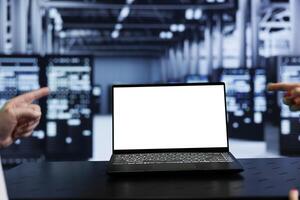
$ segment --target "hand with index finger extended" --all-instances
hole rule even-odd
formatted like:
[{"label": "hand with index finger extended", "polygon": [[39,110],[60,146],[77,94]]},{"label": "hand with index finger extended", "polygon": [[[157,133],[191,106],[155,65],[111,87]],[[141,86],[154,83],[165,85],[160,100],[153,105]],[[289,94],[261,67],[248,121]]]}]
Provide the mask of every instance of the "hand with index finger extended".
[{"label": "hand with index finger extended", "polygon": [[40,106],[36,105],[37,104],[32,104],[32,102],[49,94],[49,88],[44,88],[23,94],[12,99],[7,102],[0,111],[0,147],[6,147],[13,143],[17,139],[22,137],[26,137],[30,136],[34,129],[39,123],[42,114],[41,111]]},{"label": "hand with index finger extended", "polygon": [[300,87],[300,84],[298,83],[269,83],[267,86],[267,90],[270,91],[288,91],[292,90],[297,87]]},{"label": "hand with index finger extended", "polygon": [[49,95],[50,91],[48,87],[46,87],[30,92],[20,95],[10,100],[10,102],[16,105],[24,103],[26,104],[30,104],[34,101],[39,99],[45,96]]},{"label": "hand with index finger extended", "polygon": [[284,91],[285,93],[283,99],[283,103],[289,106],[290,110],[292,111],[296,111],[300,110],[300,83],[270,83],[269,85],[268,83],[267,89],[270,91]]}]

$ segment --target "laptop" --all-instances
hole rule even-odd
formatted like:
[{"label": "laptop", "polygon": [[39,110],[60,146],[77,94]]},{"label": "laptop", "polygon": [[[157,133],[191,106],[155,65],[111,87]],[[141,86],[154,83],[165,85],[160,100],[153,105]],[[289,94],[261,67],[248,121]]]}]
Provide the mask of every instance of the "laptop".
[{"label": "laptop", "polygon": [[108,173],[117,174],[147,172],[206,172],[210,171],[217,172],[240,172],[244,170],[240,164],[229,151],[225,91],[225,83],[195,83],[191,84],[171,84],[149,85],[112,85],[112,98],[113,120],[112,124],[113,136],[113,153],[109,162]]}]

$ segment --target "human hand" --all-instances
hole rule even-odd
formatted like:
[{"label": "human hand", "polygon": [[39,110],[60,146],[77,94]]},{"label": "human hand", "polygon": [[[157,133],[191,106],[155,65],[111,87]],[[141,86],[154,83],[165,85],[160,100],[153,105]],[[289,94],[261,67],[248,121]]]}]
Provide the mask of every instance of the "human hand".
[{"label": "human hand", "polygon": [[31,92],[26,93],[11,99],[6,103],[0,111],[0,148],[6,147],[13,143],[16,139],[30,136],[34,129],[39,123],[41,116],[41,110],[39,106],[35,104],[32,104],[33,101],[41,98],[49,94],[49,88],[45,87]]},{"label": "human hand", "polygon": [[289,200],[299,200],[298,195],[299,197],[299,193],[297,189],[291,189],[289,192]]},{"label": "human hand", "polygon": [[268,83],[267,89],[270,91],[283,91],[285,92],[284,96],[283,101],[284,104],[288,105],[291,111],[299,111],[300,109],[300,83],[270,83],[269,85]]}]

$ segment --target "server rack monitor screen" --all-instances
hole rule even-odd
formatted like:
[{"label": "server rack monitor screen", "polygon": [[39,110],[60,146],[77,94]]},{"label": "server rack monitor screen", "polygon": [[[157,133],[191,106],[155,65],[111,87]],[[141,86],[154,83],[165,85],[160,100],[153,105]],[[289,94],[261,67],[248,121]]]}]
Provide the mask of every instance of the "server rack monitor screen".
[{"label": "server rack monitor screen", "polygon": [[249,111],[251,102],[250,103],[251,82],[251,78],[250,71],[246,69],[223,69],[220,80],[226,84],[227,107],[228,112],[232,112],[235,116],[243,116],[245,113],[245,111]]},{"label": "server rack monitor screen", "polygon": [[254,86],[254,122],[257,123],[263,123],[263,116],[264,114],[267,110],[266,89],[267,80],[266,75],[266,70],[262,68],[256,68],[258,69],[254,69],[254,78],[253,82]]},{"label": "server rack monitor screen", "polygon": [[[40,64],[38,56],[0,56],[0,108],[10,99],[20,94],[40,88],[40,83],[39,79],[40,71]],[[43,152],[43,148],[45,133],[43,129],[42,124],[40,124],[33,133],[31,137],[21,140],[16,140],[14,144],[6,149],[1,150],[1,154],[3,158],[3,162],[6,163],[7,162],[6,158],[13,158],[14,161],[20,161],[25,158],[35,158],[40,156]],[[39,101],[34,103],[40,103]]]},{"label": "server rack monitor screen", "polygon": [[[300,128],[299,118],[300,112],[298,111],[290,111],[289,106],[283,104],[283,98],[284,92],[277,92],[277,103],[280,109],[280,138],[279,136],[280,142],[280,154],[286,155],[299,154],[300,150],[299,146],[300,144],[300,136],[299,132]],[[277,78],[277,82],[283,82],[296,83],[300,82],[300,56],[276,56]]]},{"label": "server rack monitor screen", "polygon": [[41,106],[43,115],[40,124],[29,138],[15,141],[15,144],[6,149],[2,149],[1,152],[4,164],[7,161],[13,163],[20,162],[24,159],[36,159],[44,157],[51,159],[69,159],[80,160],[87,159],[92,156],[92,134],[93,118],[92,83],[93,59],[89,56],[56,56],[52,55],[47,57],[31,56],[0,56],[0,106],[2,107],[7,100],[26,92],[34,90],[46,85],[50,87],[51,93],[48,97],[35,102]]},{"label": "server rack monitor screen", "polygon": [[227,105],[228,123],[229,133],[230,137],[240,138],[252,140],[263,140],[264,136],[263,132],[264,128],[264,112],[266,108],[266,102],[264,90],[263,86],[258,84],[264,84],[266,77],[263,71],[260,71],[256,69],[242,68],[222,68],[219,73],[219,80],[226,83],[226,95]]},{"label": "server rack monitor screen", "polygon": [[72,156],[86,158],[90,157],[92,153],[92,117],[93,113],[91,108],[92,104],[92,60],[90,57],[66,56],[49,56],[45,58],[46,64],[46,76],[51,93],[48,97],[46,105],[46,134],[47,136],[46,151],[49,157],[54,157],[56,158],[60,156],[72,158]]}]

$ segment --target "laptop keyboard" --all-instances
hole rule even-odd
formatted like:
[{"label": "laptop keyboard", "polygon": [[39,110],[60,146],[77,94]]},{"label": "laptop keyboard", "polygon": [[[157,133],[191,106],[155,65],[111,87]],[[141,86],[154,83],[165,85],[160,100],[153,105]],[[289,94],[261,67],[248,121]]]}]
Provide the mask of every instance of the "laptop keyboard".
[{"label": "laptop keyboard", "polygon": [[233,160],[228,153],[212,153],[208,152],[204,153],[181,153],[175,152],[177,153],[150,153],[128,154],[118,154],[114,156],[113,164],[149,164],[170,163],[190,163],[211,162],[233,162]]}]

